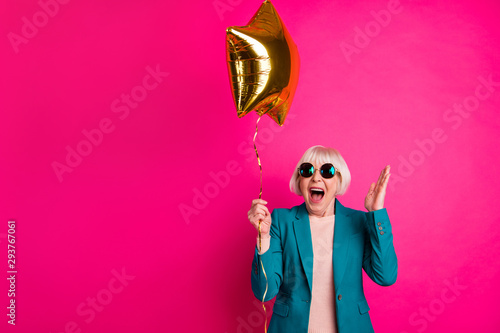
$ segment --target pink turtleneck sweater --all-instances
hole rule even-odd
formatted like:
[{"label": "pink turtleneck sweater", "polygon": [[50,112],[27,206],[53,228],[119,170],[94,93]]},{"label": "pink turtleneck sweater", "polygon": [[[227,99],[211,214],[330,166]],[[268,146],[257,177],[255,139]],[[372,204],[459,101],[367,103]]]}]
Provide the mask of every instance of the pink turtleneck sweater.
[{"label": "pink turtleneck sweater", "polygon": [[[312,297],[311,302],[308,333],[337,333],[335,305],[335,296],[333,274],[333,263],[332,259],[335,216],[320,217],[309,216],[314,256],[313,267]],[[258,254],[263,254],[269,249],[270,243],[270,236],[262,238],[262,248]],[[257,240],[257,248],[259,249],[258,238]]]}]

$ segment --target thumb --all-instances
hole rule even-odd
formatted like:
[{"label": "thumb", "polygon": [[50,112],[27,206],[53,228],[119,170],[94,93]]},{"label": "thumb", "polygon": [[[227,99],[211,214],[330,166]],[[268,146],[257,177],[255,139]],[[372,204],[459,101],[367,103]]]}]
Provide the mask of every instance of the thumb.
[{"label": "thumb", "polygon": [[373,182],[370,186],[368,193],[369,194],[370,194],[374,191],[376,184],[374,183]]}]

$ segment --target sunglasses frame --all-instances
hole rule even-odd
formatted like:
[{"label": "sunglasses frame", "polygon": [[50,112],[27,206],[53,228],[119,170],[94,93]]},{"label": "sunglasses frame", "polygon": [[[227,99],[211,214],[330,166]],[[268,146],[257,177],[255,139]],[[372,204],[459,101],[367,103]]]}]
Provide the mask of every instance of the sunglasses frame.
[{"label": "sunglasses frame", "polygon": [[[313,176],[316,171],[319,171],[322,178],[326,179],[330,179],[336,176],[335,175],[336,173],[340,174],[340,173],[336,167],[331,163],[327,163],[323,164],[320,168],[316,169],[313,164],[308,162],[304,162],[297,168],[299,175],[300,176],[304,178],[309,178]],[[307,164],[311,165],[314,170],[310,176],[305,176],[301,174],[301,169],[303,165],[304,165]],[[324,177],[322,172],[324,171],[322,170],[324,166],[332,167],[335,169],[335,173],[331,176],[333,177]]]}]

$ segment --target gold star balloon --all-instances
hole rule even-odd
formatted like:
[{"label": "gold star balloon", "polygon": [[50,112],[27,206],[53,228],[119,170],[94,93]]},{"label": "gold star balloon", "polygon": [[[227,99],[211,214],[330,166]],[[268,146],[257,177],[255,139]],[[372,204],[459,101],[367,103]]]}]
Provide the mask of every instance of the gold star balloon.
[{"label": "gold star balloon", "polygon": [[227,61],[233,96],[236,105],[238,117],[242,117],[254,109],[259,115],[267,114],[277,123],[282,126],[290,108],[298,82],[299,66],[300,61],[297,47],[271,2],[266,0],[259,9],[247,26],[239,27],[235,26],[227,28],[227,36],[226,40],[227,50]]}]

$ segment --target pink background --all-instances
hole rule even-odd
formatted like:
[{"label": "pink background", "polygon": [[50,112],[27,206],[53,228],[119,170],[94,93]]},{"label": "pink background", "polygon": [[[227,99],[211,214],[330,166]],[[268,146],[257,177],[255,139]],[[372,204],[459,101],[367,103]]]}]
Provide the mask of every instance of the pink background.
[{"label": "pink background", "polygon": [[[234,25],[245,25],[261,4],[260,0],[178,1],[72,1],[48,8],[52,16],[42,14],[38,1],[2,1],[1,21],[0,158],[0,248],[1,276],[7,276],[7,220],[17,221],[16,327],[7,324],[7,281],[0,283],[1,332],[263,332],[263,313],[250,288],[250,272],[256,233],[246,219],[251,200],[259,195],[259,173],[251,142],[257,117],[254,112],[239,120],[232,100],[225,60],[225,28]],[[258,140],[264,172],[264,195],[271,208],[292,206],[303,202],[288,191],[288,182],[296,162],[307,148],[318,143],[339,149],[350,166],[353,182],[341,203],[362,210],[364,195],[384,165],[391,164],[393,174],[386,202],[393,226],[395,246],[400,265],[396,285],[384,289],[365,278],[366,292],[376,332],[498,332],[499,265],[499,129],[500,85],[483,87],[478,77],[500,81],[500,31],[498,24],[500,5],[497,0],[461,1],[402,1],[382,27],[372,15],[388,9],[388,1],[273,1],[298,46],[301,58],[299,85],[289,116],[281,129],[267,116],[261,120]],[[59,180],[51,164],[66,164],[67,146],[87,150],[82,160]],[[24,23],[36,19],[39,27],[15,48],[8,36],[22,36]],[[82,131],[97,129],[104,120],[107,132],[90,147]],[[140,102],[127,109],[120,96],[132,93]],[[461,116],[450,109],[465,102],[474,110]],[[148,76],[147,66],[165,73],[156,80]],[[358,52],[346,55],[341,50],[349,43]],[[361,39],[359,29],[372,35]],[[122,283],[114,276],[125,273]]]}]

